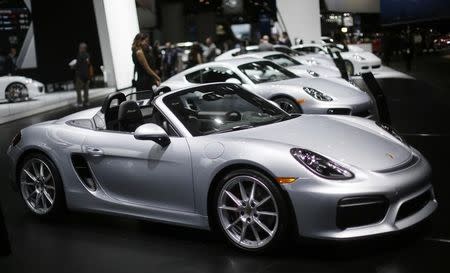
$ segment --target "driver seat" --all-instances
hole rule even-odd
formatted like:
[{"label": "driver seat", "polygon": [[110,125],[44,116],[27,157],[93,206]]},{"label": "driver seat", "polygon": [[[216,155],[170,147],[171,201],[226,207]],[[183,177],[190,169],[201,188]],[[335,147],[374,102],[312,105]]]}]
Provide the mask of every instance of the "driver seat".
[{"label": "driver seat", "polygon": [[140,108],[136,101],[125,101],[120,104],[118,114],[119,131],[126,132],[134,132],[140,125],[144,124],[144,119]]}]

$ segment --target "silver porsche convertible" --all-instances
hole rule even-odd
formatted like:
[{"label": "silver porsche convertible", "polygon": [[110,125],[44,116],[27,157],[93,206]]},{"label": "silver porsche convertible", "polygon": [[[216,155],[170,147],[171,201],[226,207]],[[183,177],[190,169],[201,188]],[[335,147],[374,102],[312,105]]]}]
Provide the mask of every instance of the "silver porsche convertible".
[{"label": "silver porsche convertible", "polygon": [[160,95],[152,101],[145,100],[137,101],[119,92],[109,95],[102,107],[83,111],[63,118],[34,125],[24,129],[14,137],[7,153],[12,161],[14,186],[18,189],[27,208],[36,215],[43,217],[55,216],[69,209],[129,216],[161,222],[217,231],[231,244],[247,251],[264,251],[280,245],[284,240],[298,236],[331,239],[357,238],[402,230],[426,219],[437,207],[431,182],[431,171],[427,160],[389,127],[366,119],[348,116],[290,115],[265,99],[244,89],[240,85],[223,83],[197,86]]},{"label": "silver porsche convertible", "polygon": [[322,79],[322,78],[301,77],[269,60],[248,58],[236,58],[202,64],[186,70],[170,78],[161,84],[169,87],[173,90],[206,83],[221,82],[226,82],[240,84],[246,89],[275,102],[285,111],[289,113],[328,114],[340,114],[372,117],[372,100],[368,94],[343,79],[333,78]]}]

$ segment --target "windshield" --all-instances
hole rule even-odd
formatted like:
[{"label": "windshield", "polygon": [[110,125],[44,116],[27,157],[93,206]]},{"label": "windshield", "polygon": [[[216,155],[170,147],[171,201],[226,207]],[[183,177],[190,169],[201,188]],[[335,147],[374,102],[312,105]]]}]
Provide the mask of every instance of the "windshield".
[{"label": "windshield", "polygon": [[299,52],[290,48],[286,47],[279,46],[275,46],[274,49],[276,51],[278,51],[282,53],[286,54],[290,56],[304,56],[305,54],[301,52]]},{"label": "windshield", "polygon": [[295,74],[279,66],[274,63],[267,61],[260,62],[254,62],[245,64],[238,67],[240,71],[246,75],[252,82],[256,84],[268,82],[275,82],[288,79],[299,78]]},{"label": "windshield", "polygon": [[163,98],[164,103],[183,124],[190,133],[194,136],[201,136],[205,135],[246,129],[281,121],[292,118],[280,109],[264,99],[249,92],[237,85],[228,85],[209,85],[196,87],[188,90],[174,93]]},{"label": "windshield", "polygon": [[271,61],[283,67],[288,67],[296,65],[301,65],[301,63],[290,57],[286,55],[282,54],[278,54],[274,55],[270,55],[263,58]]},{"label": "windshield", "polygon": [[342,45],[332,44],[325,44],[327,45],[323,45],[325,46],[323,47],[330,48],[332,52],[348,52],[348,48],[346,48],[346,47]]}]

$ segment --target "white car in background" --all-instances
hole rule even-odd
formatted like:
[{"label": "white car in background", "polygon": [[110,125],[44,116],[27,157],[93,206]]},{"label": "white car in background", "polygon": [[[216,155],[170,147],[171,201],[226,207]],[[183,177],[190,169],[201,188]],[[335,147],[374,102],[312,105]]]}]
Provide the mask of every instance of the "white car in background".
[{"label": "white car in background", "polygon": [[331,49],[332,52],[340,52],[341,55],[345,63],[346,70],[350,76],[354,75],[358,75],[365,72],[375,72],[381,68],[381,59],[372,53],[371,52],[367,52],[360,48],[355,47],[351,47],[351,50],[332,44],[321,44],[311,43],[309,44],[302,44],[293,46],[292,49],[307,54],[321,54],[325,56],[329,56],[328,49]]},{"label": "white car in background", "polygon": [[235,83],[256,94],[273,101],[279,105],[281,109],[289,113],[326,114],[354,115],[364,117],[370,117],[373,106],[371,98],[366,92],[362,91],[343,79],[329,79],[305,77],[300,77],[280,66],[268,60],[263,60],[255,58],[233,58],[228,60],[205,63],[186,70],[170,78],[161,84],[175,90],[207,83],[222,82]]},{"label": "white car in background", "polygon": [[293,58],[287,55],[280,52],[274,51],[266,51],[260,52],[249,53],[241,55],[236,56],[235,58],[243,58],[248,57],[269,60],[283,67],[299,76],[304,77],[309,77],[332,78],[341,78],[341,74],[336,67],[326,67],[315,65],[317,66],[311,66],[305,65]]},{"label": "white car in background", "polygon": [[[273,50],[289,55],[297,61],[304,65],[311,66],[319,66],[329,68],[334,68],[338,71],[333,61],[328,57],[321,54],[317,54],[313,55],[309,54],[304,54],[294,50],[286,46],[282,45],[274,45]],[[243,51],[239,48],[233,49],[226,52],[216,57],[215,61],[220,61],[232,58],[244,54],[260,52],[259,47],[260,46],[255,45],[251,46],[247,46],[245,51]]]},{"label": "white car in background", "polygon": [[6,99],[9,102],[14,102],[18,101],[27,100],[41,93],[45,92],[45,88],[43,84],[39,82],[29,78],[21,76],[2,76],[0,79],[0,100]]}]

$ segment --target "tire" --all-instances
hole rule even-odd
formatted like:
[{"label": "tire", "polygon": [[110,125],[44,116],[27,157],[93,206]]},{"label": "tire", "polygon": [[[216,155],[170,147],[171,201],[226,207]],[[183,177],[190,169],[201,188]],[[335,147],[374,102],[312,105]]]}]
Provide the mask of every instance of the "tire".
[{"label": "tire", "polygon": [[18,182],[21,195],[26,207],[35,215],[41,218],[58,216],[65,211],[65,198],[62,181],[59,173],[53,162],[45,155],[37,153],[33,153],[25,157],[25,158],[20,166],[18,174]]},{"label": "tire", "polygon": [[[289,216],[288,206],[282,196],[281,190],[277,186],[272,180],[263,174],[257,171],[247,169],[233,171],[221,179],[215,188],[212,203],[211,210],[215,229],[221,233],[228,243],[242,250],[249,252],[264,252],[272,250],[281,244],[287,236],[289,224]],[[251,194],[253,186],[255,185],[253,199]],[[246,191],[243,196],[242,190]]]},{"label": "tire", "polygon": [[352,63],[350,61],[346,60],[344,62],[345,68],[349,76],[353,76],[354,74],[354,67]]},{"label": "tire", "polygon": [[300,107],[296,102],[291,99],[283,97],[279,98],[277,98],[272,101],[276,102],[279,105],[281,109],[290,114],[297,113],[302,113],[302,111]]},{"label": "tire", "polygon": [[16,82],[9,84],[5,91],[5,98],[9,103],[15,102],[22,98],[23,98],[23,91],[27,89],[27,88],[24,84],[17,82]]}]

